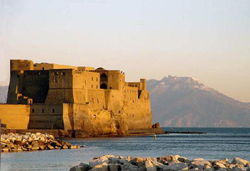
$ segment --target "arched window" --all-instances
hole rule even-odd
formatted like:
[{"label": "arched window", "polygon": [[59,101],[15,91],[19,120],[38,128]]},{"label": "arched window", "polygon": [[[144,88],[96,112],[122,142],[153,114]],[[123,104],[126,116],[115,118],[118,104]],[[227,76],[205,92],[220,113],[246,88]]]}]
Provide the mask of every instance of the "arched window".
[{"label": "arched window", "polygon": [[101,81],[108,81],[108,79],[107,75],[103,73],[102,75],[101,73],[100,80]]},{"label": "arched window", "polygon": [[100,88],[103,89],[107,89],[107,85],[104,83],[102,84],[101,84]]}]

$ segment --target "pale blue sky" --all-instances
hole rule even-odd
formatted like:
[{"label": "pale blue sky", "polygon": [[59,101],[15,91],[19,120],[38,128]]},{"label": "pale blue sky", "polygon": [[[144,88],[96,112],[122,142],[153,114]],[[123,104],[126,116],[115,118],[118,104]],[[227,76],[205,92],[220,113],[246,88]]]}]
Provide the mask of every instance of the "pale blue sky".
[{"label": "pale blue sky", "polygon": [[127,81],[137,81],[141,77],[149,79],[153,78],[160,79],[165,75],[184,76],[189,76],[200,80],[205,84],[225,94],[238,100],[250,102],[250,0],[143,0],[139,1],[133,0],[120,1],[100,0],[0,0],[0,49],[1,69],[0,84],[8,84],[9,76],[9,60],[19,58],[32,60],[36,62],[47,62],[72,65],[89,66],[97,67],[101,66],[107,69],[119,69],[125,72]]}]

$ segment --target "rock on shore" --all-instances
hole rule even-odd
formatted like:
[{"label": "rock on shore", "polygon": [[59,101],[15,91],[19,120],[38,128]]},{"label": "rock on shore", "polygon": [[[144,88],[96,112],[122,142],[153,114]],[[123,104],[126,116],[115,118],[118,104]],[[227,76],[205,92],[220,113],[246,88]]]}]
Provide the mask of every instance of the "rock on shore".
[{"label": "rock on shore", "polygon": [[250,165],[249,161],[242,159],[238,157],[235,157],[232,162],[229,162],[228,159],[216,160],[209,161],[201,158],[190,160],[184,157],[177,155],[173,156],[171,155],[160,157],[155,158],[147,157],[133,157],[127,156],[129,157],[115,156],[110,154],[105,156],[95,157],[93,160],[89,161],[89,164],[82,163],[78,165],[71,168],[70,171],[89,171],[87,170],[94,171],[185,171],[227,171],[250,171]]},{"label": "rock on shore", "polygon": [[44,150],[64,149],[77,149],[81,147],[78,145],[73,145],[67,142],[62,141],[59,139],[55,139],[53,135],[48,134],[36,133],[27,133],[23,135],[19,134],[11,133],[7,134],[2,134],[1,137],[1,148],[2,152],[20,152],[25,151]]}]

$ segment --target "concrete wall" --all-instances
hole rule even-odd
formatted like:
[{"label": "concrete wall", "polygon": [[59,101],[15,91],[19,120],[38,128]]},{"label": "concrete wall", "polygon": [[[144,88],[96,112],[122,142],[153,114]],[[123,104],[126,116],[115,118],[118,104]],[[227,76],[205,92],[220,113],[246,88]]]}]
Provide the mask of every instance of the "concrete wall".
[{"label": "concrete wall", "polygon": [[0,117],[2,124],[6,124],[7,129],[28,129],[29,120],[30,116],[30,106],[28,105],[20,105],[4,104],[0,104]]}]

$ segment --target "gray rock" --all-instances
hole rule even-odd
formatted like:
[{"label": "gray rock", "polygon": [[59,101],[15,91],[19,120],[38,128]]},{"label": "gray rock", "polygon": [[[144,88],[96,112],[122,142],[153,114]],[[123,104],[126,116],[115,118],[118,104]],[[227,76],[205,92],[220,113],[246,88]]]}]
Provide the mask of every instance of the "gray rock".
[{"label": "gray rock", "polygon": [[88,167],[82,166],[80,163],[80,165],[72,167],[71,169],[70,167],[70,171],[87,171],[88,169]]},{"label": "gray rock", "polygon": [[123,171],[127,171],[125,170],[130,171],[135,171],[139,169],[139,167],[130,163],[125,163],[125,164],[121,166],[121,170]]},{"label": "gray rock", "polygon": [[112,164],[119,163],[120,163],[120,160],[123,160],[115,157],[112,157],[108,159],[109,161],[109,163],[114,163]]},{"label": "gray rock", "polygon": [[105,161],[104,163],[99,165],[94,165],[96,166],[89,170],[92,171],[108,171],[108,165]]},{"label": "gray rock", "polygon": [[218,161],[214,161],[216,162],[213,162],[213,166],[215,170],[224,169],[226,169],[227,168],[224,163]]},{"label": "gray rock", "polygon": [[145,163],[146,170],[149,171],[156,171],[157,170],[156,166],[154,166],[152,162],[149,160],[148,159]]},{"label": "gray rock", "polygon": [[197,168],[203,170],[206,166],[210,166],[211,168],[212,164],[210,162],[201,158],[196,158],[198,159],[193,159],[195,160],[191,161],[191,166],[192,164],[193,168]]},{"label": "gray rock", "polygon": [[188,167],[186,163],[173,163],[168,165],[167,165],[163,167],[163,171],[173,171],[184,170],[188,170]]},{"label": "gray rock", "polygon": [[92,168],[93,168],[97,165],[101,165],[106,162],[107,163],[108,163],[108,159],[106,157],[106,160],[100,159],[96,159],[89,161],[89,167]]},{"label": "gray rock", "polygon": [[249,161],[243,159],[239,157],[235,157],[232,161],[231,164],[240,164],[244,166],[250,165]]},{"label": "gray rock", "polygon": [[109,164],[108,167],[109,171],[120,171],[121,169],[121,165],[119,164]]}]

